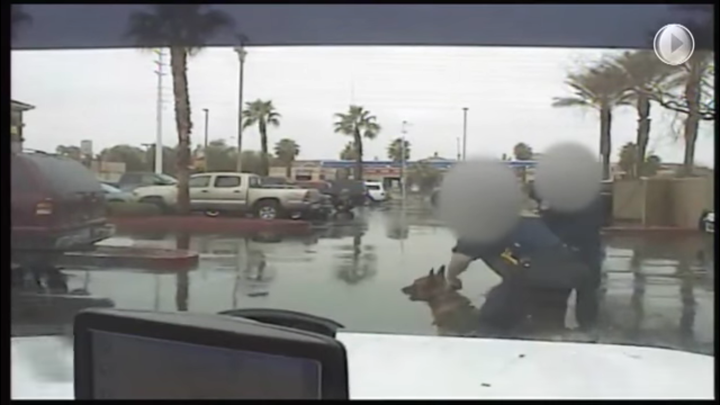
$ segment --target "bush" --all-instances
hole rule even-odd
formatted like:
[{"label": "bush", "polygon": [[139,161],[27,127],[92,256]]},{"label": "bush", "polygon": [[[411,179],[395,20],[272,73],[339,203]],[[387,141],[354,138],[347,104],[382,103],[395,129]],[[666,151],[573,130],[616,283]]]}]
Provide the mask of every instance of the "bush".
[{"label": "bush", "polygon": [[107,202],[108,216],[123,217],[135,217],[152,216],[163,215],[159,207],[153,204],[133,202]]}]

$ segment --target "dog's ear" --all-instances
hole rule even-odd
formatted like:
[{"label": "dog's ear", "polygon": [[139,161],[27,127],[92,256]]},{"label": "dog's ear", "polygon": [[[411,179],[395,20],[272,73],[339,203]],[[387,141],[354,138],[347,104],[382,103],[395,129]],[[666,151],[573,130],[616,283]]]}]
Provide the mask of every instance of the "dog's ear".
[{"label": "dog's ear", "polygon": [[437,276],[444,278],[445,278],[445,274],[446,266],[444,265],[442,266],[441,266],[437,274]]},{"label": "dog's ear", "polygon": [[435,273],[434,272],[434,268],[431,268],[431,269],[428,275],[432,277],[432,275],[433,277]]}]

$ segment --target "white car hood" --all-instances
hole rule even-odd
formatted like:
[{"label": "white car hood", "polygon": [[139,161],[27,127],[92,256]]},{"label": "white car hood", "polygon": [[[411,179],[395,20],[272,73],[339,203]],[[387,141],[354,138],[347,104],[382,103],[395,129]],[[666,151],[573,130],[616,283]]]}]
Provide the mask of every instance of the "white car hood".
[{"label": "white car hood", "polygon": [[[714,357],[664,349],[596,344],[375,334],[341,333],[338,337],[348,350],[351,399],[666,399],[714,399]],[[69,340],[57,337],[25,337],[12,339],[12,399],[73,399],[72,349]]]}]

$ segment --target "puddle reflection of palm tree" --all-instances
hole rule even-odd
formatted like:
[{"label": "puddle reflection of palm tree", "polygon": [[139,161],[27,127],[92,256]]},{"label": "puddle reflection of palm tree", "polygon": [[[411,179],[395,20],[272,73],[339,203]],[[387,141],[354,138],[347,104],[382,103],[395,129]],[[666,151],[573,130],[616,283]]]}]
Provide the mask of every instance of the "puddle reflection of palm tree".
[{"label": "puddle reflection of palm tree", "polygon": [[[188,311],[189,297],[189,271],[184,269],[176,273],[176,296],[175,298],[177,311],[182,311],[180,312]],[[188,250],[190,245],[190,234],[178,234],[176,237],[176,249],[181,250]]]},{"label": "puddle reflection of palm tree", "polygon": [[357,234],[353,237],[352,252],[349,258],[349,262],[345,262],[339,266],[337,273],[338,278],[351,285],[354,285],[375,275],[376,271],[377,259],[375,254],[371,251],[363,253],[362,242],[362,234]]},{"label": "puddle reflection of palm tree", "polygon": [[680,335],[683,340],[692,340],[694,337],[694,328],[696,309],[696,302],[694,294],[694,276],[687,260],[683,259],[678,264],[678,275],[680,278],[680,296],[682,305],[681,314],[679,325],[679,329]]},{"label": "puddle reflection of palm tree", "polygon": [[633,254],[630,261],[630,268],[633,275],[633,286],[631,300],[631,306],[633,309],[634,314],[631,332],[635,338],[641,332],[642,324],[645,314],[644,302],[646,287],[646,276],[642,270],[642,253],[636,249],[633,249]]}]

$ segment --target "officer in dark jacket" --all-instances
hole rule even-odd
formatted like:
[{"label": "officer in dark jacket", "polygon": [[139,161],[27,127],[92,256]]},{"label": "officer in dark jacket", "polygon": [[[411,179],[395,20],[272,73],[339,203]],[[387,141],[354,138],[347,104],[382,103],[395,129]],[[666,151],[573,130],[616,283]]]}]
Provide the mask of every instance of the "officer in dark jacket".
[{"label": "officer in dark jacket", "polygon": [[540,215],[551,231],[561,239],[564,243],[573,248],[580,259],[590,270],[589,276],[576,288],[576,317],[581,328],[592,328],[597,321],[598,311],[598,292],[601,280],[601,271],[604,254],[601,237],[601,230],[606,219],[603,201],[599,195],[588,205],[582,209],[572,212],[555,211],[552,206],[544,207],[541,200],[533,188],[530,188],[530,197],[537,202],[540,207]]},{"label": "officer in dark jacket", "polygon": [[453,251],[450,263],[447,269],[448,284],[456,289],[462,287],[459,277],[473,260],[481,259],[502,278],[502,282],[490,290],[480,311],[480,329],[484,331],[509,332],[527,322],[535,328],[547,329],[563,329],[567,309],[567,302],[570,292],[583,282],[589,271],[585,267],[573,254],[571,250],[551,231],[540,217],[521,217],[516,227],[504,237],[492,243],[481,243],[459,240]]}]

